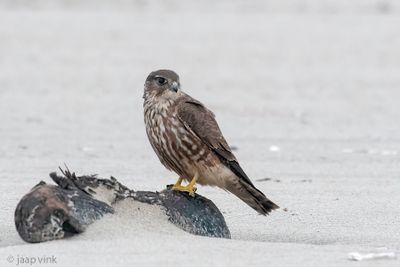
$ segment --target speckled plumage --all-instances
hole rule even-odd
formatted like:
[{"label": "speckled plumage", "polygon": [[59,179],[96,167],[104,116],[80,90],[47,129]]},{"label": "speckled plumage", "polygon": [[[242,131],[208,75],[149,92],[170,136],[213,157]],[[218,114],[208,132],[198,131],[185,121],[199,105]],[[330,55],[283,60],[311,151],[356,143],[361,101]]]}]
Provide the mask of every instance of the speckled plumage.
[{"label": "speckled plumage", "polygon": [[265,215],[278,206],[266,198],[264,194],[255,187],[241,168],[220,130],[213,113],[200,102],[181,91],[179,77],[175,72],[168,70],[159,70],[149,74],[145,82],[144,99],[144,119],[149,140],[155,152],[163,165],[168,169],[173,171],[189,182],[197,172],[198,176],[197,182],[202,185],[217,186],[233,193],[261,214]]}]

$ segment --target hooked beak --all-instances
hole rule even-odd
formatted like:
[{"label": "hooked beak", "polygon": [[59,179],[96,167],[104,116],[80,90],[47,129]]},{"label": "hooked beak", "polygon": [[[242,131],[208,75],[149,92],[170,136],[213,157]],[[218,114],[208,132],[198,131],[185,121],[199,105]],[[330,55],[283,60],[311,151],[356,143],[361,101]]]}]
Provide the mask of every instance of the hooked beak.
[{"label": "hooked beak", "polygon": [[170,90],[176,92],[178,91],[179,87],[178,83],[176,81],[172,82],[172,83],[170,87]]}]

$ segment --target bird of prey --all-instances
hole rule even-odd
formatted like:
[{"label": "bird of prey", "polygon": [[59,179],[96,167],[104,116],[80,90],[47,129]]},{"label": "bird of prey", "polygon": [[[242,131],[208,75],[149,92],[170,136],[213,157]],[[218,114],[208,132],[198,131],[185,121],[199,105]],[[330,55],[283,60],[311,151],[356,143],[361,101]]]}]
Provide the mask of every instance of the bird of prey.
[{"label": "bird of prey", "polygon": [[[144,118],[147,134],[152,147],[163,165],[168,169],[179,175],[179,180],[173,185],[172,190],[186,191],[194,197],[195,184],[215,186],[231,192],[259,213],[265,215],[279,207],[271,201],[259,190],[252,183],[241,167],[221,132],[213,113],[200,102],[182,91],[180,84],[179,76],[173,70],[157,70],[149,74],[144,84]],[[188,182],[187,186],[180,185],[184,179]]]}]

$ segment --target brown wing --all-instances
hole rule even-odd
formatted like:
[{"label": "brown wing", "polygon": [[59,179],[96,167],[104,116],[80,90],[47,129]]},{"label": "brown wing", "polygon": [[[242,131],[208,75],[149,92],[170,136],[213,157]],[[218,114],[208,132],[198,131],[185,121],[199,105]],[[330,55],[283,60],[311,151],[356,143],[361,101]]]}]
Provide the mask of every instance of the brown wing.
[{"label": "brown wing", "polygon": [[224,165],[228,167],[239,179],[235,181],[236,180],[227,181],[226,189],[237,196],[251,207],[263,215],[266,215],[273,210],[280,207],[270,200],[259,190],[254,186],[248,177],[244,172],[237,161],[221,132],[215,118],[214,114],[198,101],[186,95],[178,105],[178,117],[188,129],[195,133],[218,157]]},{"label": "brown wing", "polygon": [[194,132],[219,158],[223,164],[230,168],[233,173],[250,185],[254,186],[240,166],[222,134],[220,129],[215,119],[215,115],[200,102],[186,95],[178,105],[178,116],[185,126]]}]

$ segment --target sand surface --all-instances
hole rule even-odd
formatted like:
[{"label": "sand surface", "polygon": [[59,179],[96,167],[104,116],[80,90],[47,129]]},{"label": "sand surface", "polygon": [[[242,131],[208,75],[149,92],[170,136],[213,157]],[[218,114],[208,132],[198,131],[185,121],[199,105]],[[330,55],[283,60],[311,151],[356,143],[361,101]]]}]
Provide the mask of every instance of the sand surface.
[{"label": "sand surface", "polygon": [[[113,5],[102,0],[98,6],[91,1],[81,5],[64,3],[57,5],[44,1],[26,6],[3,1],[0,7],[0,266],[13,266],[20,257],[56,257],[57,261],[48,266],[108,266],[114,264],[128,266],[400,266],[400,259],[353,263],[346,258],[351,251],[367,252],[385,249],[399,253],[400,245],[400,11],[395,1],[360,1],[350,4],[328,1],[299,1],[296,9],[285,1],[260,1],[254,6],[241,1],[223,2],[212,7],[211,0],[198,3],[169,1],[161,5],[154,1],[116,1]],[[174,227],[156,210],[144,206],[139,212],[133,203],[120,204],[114,216],[109,216],[91,226],[84,234],[65,240],[32,245],[22,242],[14,228],[13,213],[19,199],[41,180],[49,182],[48,173],[65,163],[77,173],[96,173],[105,177],[112,175],[131,188],[143,190],[158,190],[175,181],[176,175],[165,170],[158,161],[147,140],[143,124],[142,103],[143,84],[148,72],[160,68],[175,69],[180,75],[183,90],[200,100],[213,110],[227,139],[244,169],[258,188],[282,208],[267,217],[260,216],[235,197],[219,189],[200,186],[198,192],[214,201],[224,214],[232,233],[232,240],[215,239],[193,236]]]}]

